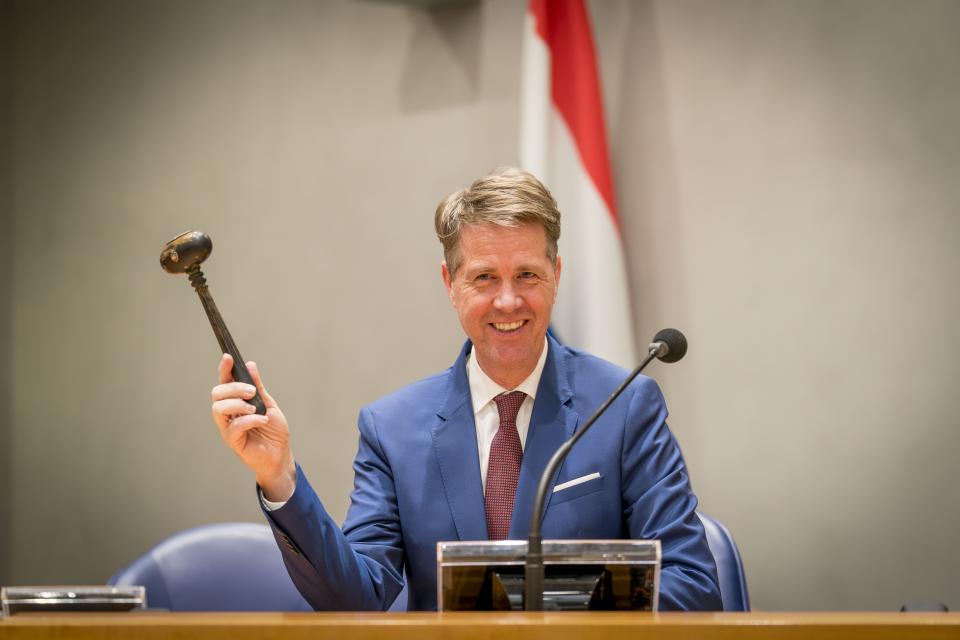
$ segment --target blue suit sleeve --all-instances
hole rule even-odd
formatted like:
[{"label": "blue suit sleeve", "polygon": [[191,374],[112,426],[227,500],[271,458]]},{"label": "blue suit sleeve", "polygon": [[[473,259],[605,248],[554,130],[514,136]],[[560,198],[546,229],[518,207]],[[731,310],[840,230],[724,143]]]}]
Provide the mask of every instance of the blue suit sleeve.
[{"label": "blue suit sleeve", "polygon": [[265,513],[277,537],[284,561],[295,584],[309,604],[316,610],[386,610],[402,589],[404,557],[396,494],[391,468],[380,446],[372,414],[364,408],[359,419],[360,439],[358,453],[354,462],[355,484],[345,525],[342,530],[327,512],[298,465],[296,490],[290,500],[278,510]]},{"label": "blue suit sleeve", "polygon": [[680,448],[666,424],[667,410],[660,390],[652,380],[643,378],[631,400],[622,451],[624,514],[630,537],[638,539],[660,539],[662,546],[662,567],[660,581],[660,610],[722,610],[715,563],[707,543],[703,527],[696,513],[697,500],[691,488],[686,466]]}]

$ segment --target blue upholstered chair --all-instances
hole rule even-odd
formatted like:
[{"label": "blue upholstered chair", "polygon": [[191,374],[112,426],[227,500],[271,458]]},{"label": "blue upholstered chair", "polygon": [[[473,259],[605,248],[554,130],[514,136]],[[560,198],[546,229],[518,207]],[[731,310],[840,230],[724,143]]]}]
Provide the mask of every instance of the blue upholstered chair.
[{"label": "blue upholstered chair", "polygon": [[[728,529],[718,521],[705,514],[698,512],[706,533],[708,544],[716,562],[724,611],[750,611],[749,600],[746,580],[739,551],[733,538]],[[407,593],[405,588],[399,595],[389,611],[401,611],[406,609]]]},{"label": "blue upholstered chair", "polygon": [[[163,541],[146,554],[114,575],[108,583],[112,585],[145,585],[148,606],[176,611],[311,611],[311,607],[304,601],[288,576],[271,530],[266,524],[227,523],[202,526],[180,532]],[[709,545],[717,564],[724,611],[749,611],[749,601],[746,582],[738,549],[730,533],[721,523],[702,513],[698,513],[704,525]],[[406,610],[406,589],[390,607],[391,612]]]},{"label": "blue upholstered chair", "polygon": [[112,585],[145,585],[148,607],[168,609],[172,611],[312,611],[311,607],[303,600],[287,573],[271,529],[266,524],[226,523],[202,526],[177,533],[162,542],[132,564],[116,573],[108,582]]},{"label": "blue upholstered chair", "polygon": [[747,585],[740,554],[732,536],[725,526],[716,520],[705,514],[698,512],[706,532],[708,544],[716,562],[724,611],[750,611]]}]

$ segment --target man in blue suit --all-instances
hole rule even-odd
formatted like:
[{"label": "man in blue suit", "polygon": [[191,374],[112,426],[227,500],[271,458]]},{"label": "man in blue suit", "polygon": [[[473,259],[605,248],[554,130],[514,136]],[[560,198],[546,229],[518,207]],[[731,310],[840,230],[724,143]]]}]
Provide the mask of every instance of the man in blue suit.
[{"label": "man in blue suit", "polygon": [[[304,597],[315,609],[386,610],[407,582],[409,609],[436,609],[436,543],[441,540],[526,539],[534,493],[544,466],[560,444],[575,432],[626,376],[625,370],[561,344],[546,334],[561,275],[561,261],[557,251],[561,216],[549,191],[529,173],[502,168],[447,197],[438,207],[434,223],[444,249],[443,281],[468,339],[452,368],[380,399],[360,411],[360,447],[354,463],[355,483],[347,518],[341,529],[326,512],[290,451],[288,425],[278,405],[266,391],[253,362],[248,366],[268,409],[266,416],[256,416],[247,400],[255,394],[252,386],[232,381],[230,356],[225,355],[219,367],[221,383],[212,390],[212,414],[224,440],[255,473],[265,513],[278,539],[287,568]],[[640,376],[574,448],[553,479],[543,521],[544,538],[629,538],[662,540],[660,603],[661,610],[721,609],[716,570],[699,518],[681,451],[665,423],[667,411],[657,385]]]}]

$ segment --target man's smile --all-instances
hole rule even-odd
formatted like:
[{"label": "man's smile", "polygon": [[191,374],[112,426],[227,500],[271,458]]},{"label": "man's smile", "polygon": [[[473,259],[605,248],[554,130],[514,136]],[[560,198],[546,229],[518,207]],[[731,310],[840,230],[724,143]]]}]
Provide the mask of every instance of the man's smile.
[{"label": "man's smile", "polygon": [[504,333],[508,333],[516,331],[526,324],[527,320],[519,320],[514,322],[504,323],[489,323],[499,332]]}]

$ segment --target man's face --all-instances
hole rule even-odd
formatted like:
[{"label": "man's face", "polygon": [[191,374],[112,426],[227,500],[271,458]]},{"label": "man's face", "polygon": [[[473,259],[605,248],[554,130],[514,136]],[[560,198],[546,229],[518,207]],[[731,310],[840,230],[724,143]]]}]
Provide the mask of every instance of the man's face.
[{"label": "man's face", "polygon": [[524,380],[534,368],[544,346],[544,337],[550,322],[552,308],[556,298],[561,268],[559,256],[554,265],[546,256],[547,241],[544,228],[535,222],[508,229],[493,224],[469,225],[463,228],[459,241],[460,264],[455,274],[451,275],[445,262],[442,266],[442,275],[451,300],[464,330],[473,343],[478,362],[485,373],[503,387],[512,388]]}]

